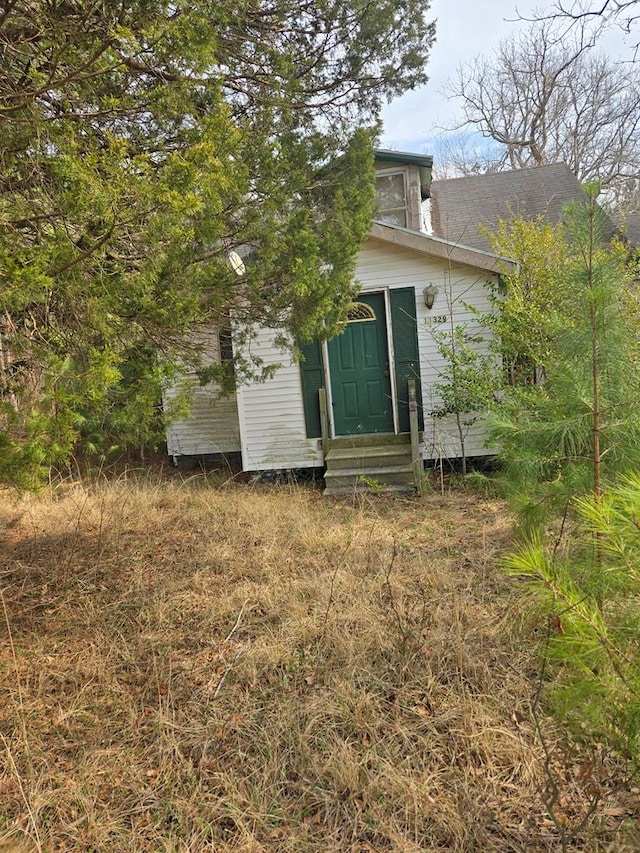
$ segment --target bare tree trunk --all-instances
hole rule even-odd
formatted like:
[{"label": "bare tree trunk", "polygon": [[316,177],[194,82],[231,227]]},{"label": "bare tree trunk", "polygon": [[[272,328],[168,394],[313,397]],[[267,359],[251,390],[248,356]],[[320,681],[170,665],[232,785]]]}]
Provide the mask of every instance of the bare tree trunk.
[{"label": "bare tree trunk", "polygon": [[[590,304],[591,354],[592,404],[592,450],[593,472],[593,491],[596,499],[600,499],[602,495],[601,472],[601,420],[600,397],[599,344],[599,333],[598,324],[599,316],[593,266],[597,232],[595,219],[596,215],[596,204],[595,199],[591,197],[589,205],[589,234],[587,268],[587,280]],[[600,531],[595,532],[595,555],[598,566],[602,565],[604,556],[603,551],[603,537]]]},{"label": "bare tree trunk", "polygon": [[2,385],[9,388],[7,395],[11,407],[17,412],[18,408],[17,398],[14,392],[10,387],[10,377],[9,372],[10,362],[10,358],[4,344],[4,331],[2,327],[4,324],[4,320],[0,326],[0,375],[2,378]]}]

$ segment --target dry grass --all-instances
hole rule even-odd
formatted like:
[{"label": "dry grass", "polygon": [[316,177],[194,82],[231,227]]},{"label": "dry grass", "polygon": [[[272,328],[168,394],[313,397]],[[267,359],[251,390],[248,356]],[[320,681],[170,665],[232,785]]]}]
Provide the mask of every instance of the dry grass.
[{"label": "dry grass", "polygon": [[[561,835],[542,805],[542,750],[527,709],[537,671],[527,627],[521,627],[513,591],[496,568],[511,531],[501,504],[463,493],[412,500],[378,498],[329,502],[311,488],[215,486],[198,477],[188,481],[71,485],[62,492],[0,503],[4,531],[0,631],[0,851],[251,851],[403,851],[553,851],[562,849]],[[639,845],[618,801],[605,800],[585,831],[566,843],[569,850],[632,851]],[[560,791],[556,822],[571,827],[588,808],[583,756],[573,755],[564,768],[554,764]]]}]

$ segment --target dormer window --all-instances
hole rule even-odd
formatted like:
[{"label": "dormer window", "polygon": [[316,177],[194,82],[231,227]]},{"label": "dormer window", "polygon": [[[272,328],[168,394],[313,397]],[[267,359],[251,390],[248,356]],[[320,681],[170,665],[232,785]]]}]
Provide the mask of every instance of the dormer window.
[{"label": "dormer window", "polygon": [[377,197],[375,219],[386,224],[407,227],[407,196],[405,175],[404,171],[391,170],[377,171],[376,188]]}]

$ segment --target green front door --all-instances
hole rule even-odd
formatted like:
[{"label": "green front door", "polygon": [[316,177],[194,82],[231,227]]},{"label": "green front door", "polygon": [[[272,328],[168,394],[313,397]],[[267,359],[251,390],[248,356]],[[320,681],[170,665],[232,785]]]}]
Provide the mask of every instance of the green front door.
[{"label": "green front door", "polygon": [[349,320],[343,332],[328,342],[329,364],[335,435],[343,435],[377,433],[394,433],[394,425],[387,339],[384,294],[372,294],[359,297],[349,314]]}]

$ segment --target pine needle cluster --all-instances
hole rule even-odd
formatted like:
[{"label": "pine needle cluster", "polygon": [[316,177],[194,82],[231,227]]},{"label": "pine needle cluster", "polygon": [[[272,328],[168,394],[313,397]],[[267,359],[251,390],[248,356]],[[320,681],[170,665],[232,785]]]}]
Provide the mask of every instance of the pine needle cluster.
[{"label": "pine needle cluster", "polygon": [[[529,599],[533,601],[545,626],[543,648],[545,668],[551,665],[554,676],[548,696],[549,706],[576,737],[593,742],[603,742],[637,763],[640,751],[640,545],[639,529],[640,509],[640,474],[636,472],[623,478],[621,484],[599,497],[592,495],[574,499],[574,505],[577,517],[577,535],[571,547],[561,551],[548,547],[541,538],[534,539],[506,560],[507,572],[521,581]],[[600,559],[594,559],[594,541],[598,544]]]},{"label": "pine needle cluster", "polygon": [[[640,372],[638,368],[638,333],[640,329],[640,305],[633,294],[630,269],[624,245],[603,243],[603,215],[592,198],[586,205],[568,208],[566,228],[555,236],[564,241],[564,264],[553,276],[560,281],[557,301],[548,293],[546,311],[533,314],[529,339],[523,339],[523,347],[535,362],[536,384],[510,384],[509,376],[500,404],[494,410],[492,437],[501,449],[504,490],[514,499],[524,531],[531,532],[555,514],[564,513],[574,497],[601,490],[606,483],[616,483],[621,475],[640,466]],[[503,323],[507,322],[512,309],[509,291],[506,296]],[[553,283],[547,278],[545,288]],[[532,301],[539,306],[539,296]]]},{"label": "pine needle cluster", "polygon": [[605,240],[605,219],[590,190],[585,203],[568,208],[563,235],[565,262],[554,274],[562,284],[555,304],[549,293],[548,312],[538,318],[529,340],[544,342],[544,347],[528,349],[536,356],[537,383],[506,388],[494,419],[493,438],[500,444],[503,466],[501,479],[517,510],[525,545],[506,560],[507,572],[521,580],[527,601],[537,612],[542,630],[542,671],[554,677],[545,684],[548,703],[575,736],[605,743],[635,761],[640,753],[640,647],[640,373],[638,369],[640,313],[632,281],[633,273],[626,246]]}]

